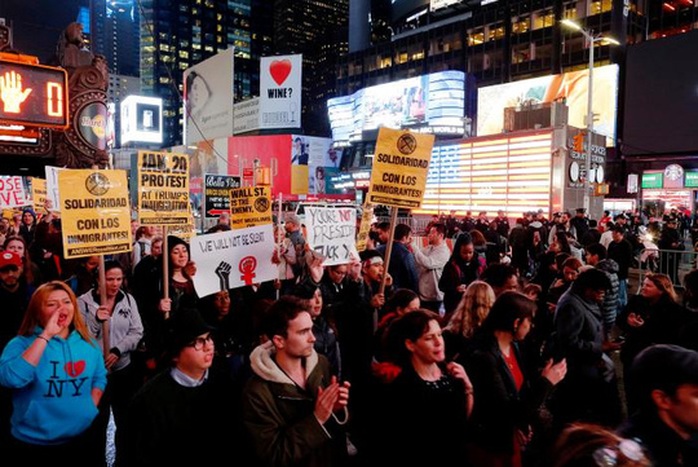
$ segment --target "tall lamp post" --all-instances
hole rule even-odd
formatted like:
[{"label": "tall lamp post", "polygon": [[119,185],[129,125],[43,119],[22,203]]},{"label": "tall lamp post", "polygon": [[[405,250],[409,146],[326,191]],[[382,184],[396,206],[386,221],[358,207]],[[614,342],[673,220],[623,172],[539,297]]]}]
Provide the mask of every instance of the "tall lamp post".
[{"label": "tall lamp post", "polygon": [[596,42],[604,42],[614,45],[620,45],[618,41],[607,36],[599,35],[594,35],[593,30],[586,30],[574,21],[567,19],[562,19],[561,24],[569,29],[577,31],[581,33],[589,43],[588,87],[587,98],[587,138],[586,159],[585,163],[586,169],[586,174],[584,182],[584,197],[583,206],[587,214],[589,214],[591,205],[591,151],[592,146],[591,141],[593,130],[593,124],[594,116],[592,107],[593,103],[593,80],[594,58],[594,50]]}]

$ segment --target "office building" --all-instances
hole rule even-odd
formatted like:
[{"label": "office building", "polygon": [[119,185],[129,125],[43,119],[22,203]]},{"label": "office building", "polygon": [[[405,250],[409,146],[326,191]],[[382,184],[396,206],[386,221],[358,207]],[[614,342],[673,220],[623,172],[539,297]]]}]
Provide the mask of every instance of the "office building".
[{"label": "office building", "polygon": [[235,47],[235,100],[239,101],[259,94],[259,57],[271,54],[272,40],[271,1],[257,0],[140,0],[143,10],[140,25],[141,50],[140,63],[141,93],[161,97],[164,103],[163,113],[164,121],[164,147],[182,143],[183,111],[182,107],[183,73],[187,68],[231,47]]}]

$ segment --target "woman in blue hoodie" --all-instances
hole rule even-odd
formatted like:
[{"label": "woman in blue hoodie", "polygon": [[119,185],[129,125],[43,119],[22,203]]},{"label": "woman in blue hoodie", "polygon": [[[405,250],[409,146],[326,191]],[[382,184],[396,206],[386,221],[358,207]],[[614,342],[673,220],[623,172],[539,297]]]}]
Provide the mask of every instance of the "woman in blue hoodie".
[{"label": "woman in blue hoodie", "polygon": [[15,459],[31,459],[30,465],[55,465],[87,466],[94,465],[94,460],[85,455],[90,441],[89,429],[98,413],[97,407],[106,385],[106,371],[102,353],[90,334],[78,310],[76,297],[68,285],[57,280],[40,286],[32,296],[17,336],[8,343],[0,357],[0,384],[12,389],[13,411],[11,422],[12,444],[7,452]]}]

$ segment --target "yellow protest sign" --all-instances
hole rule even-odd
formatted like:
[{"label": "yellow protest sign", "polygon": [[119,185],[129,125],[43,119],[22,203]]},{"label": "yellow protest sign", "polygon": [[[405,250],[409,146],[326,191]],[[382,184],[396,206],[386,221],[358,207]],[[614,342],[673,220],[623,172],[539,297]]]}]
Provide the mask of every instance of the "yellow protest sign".
[{"label": "yellow protest sign", "polygon": [[139,220],[142,225],[179,226],[188,224],[190,216],[189,209],[189,162],[188,155],[162,152],[138,151],[138,198]]},{"label": "yellow protest sign", "polygon": [[35,177],[32,177],[31,181],[32,191],[32,200],[35,212],[39,213],[45,211],[45,206],[47,195],[47,186],[46,181],[47,180]]},{"label": "yellow protest sign", "polygon": [[423,199],[430,159],[434,141],[434,135],[412,133],[407,131],[384,128],[380,128],[377,139],[370,186],[367,202],[377,204],[406,208],[419,208]]},{"label": "yellow protest sign", "polygon": [[59,170],[58,185],[61,200],[61,226],[65,258],[75,258],[87,256],[130,252],[132,245],[130,219],[130,206],[126,172],[122,170]]},{"label": "yellow protest sign", "polygon": [[271,191],[270,186],[258,186],[256,187],[250,187],[231,189],[230,195],[231,225],[232,229],[239,229],[272,223],[272,214]]},{"label": "yellow protest sign", "polygon": [[366,204],[362,210],[362,216],[358,235],[356,241],[356,248],[358,252],[364,251],[366,248],[372,221],[374,208],[370,205]]}]

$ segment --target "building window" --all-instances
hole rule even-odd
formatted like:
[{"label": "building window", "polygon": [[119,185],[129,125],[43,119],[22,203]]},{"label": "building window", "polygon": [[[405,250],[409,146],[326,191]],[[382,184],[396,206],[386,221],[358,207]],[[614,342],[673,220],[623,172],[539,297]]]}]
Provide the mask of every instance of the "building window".
[{"label": "building window", "polygon": [[474,30],[469,34],[469,36],[468,41],[470,46],[476,45],[483,44],[485,40],[485,36],[484,29],[482,28],[478,28]]}]

